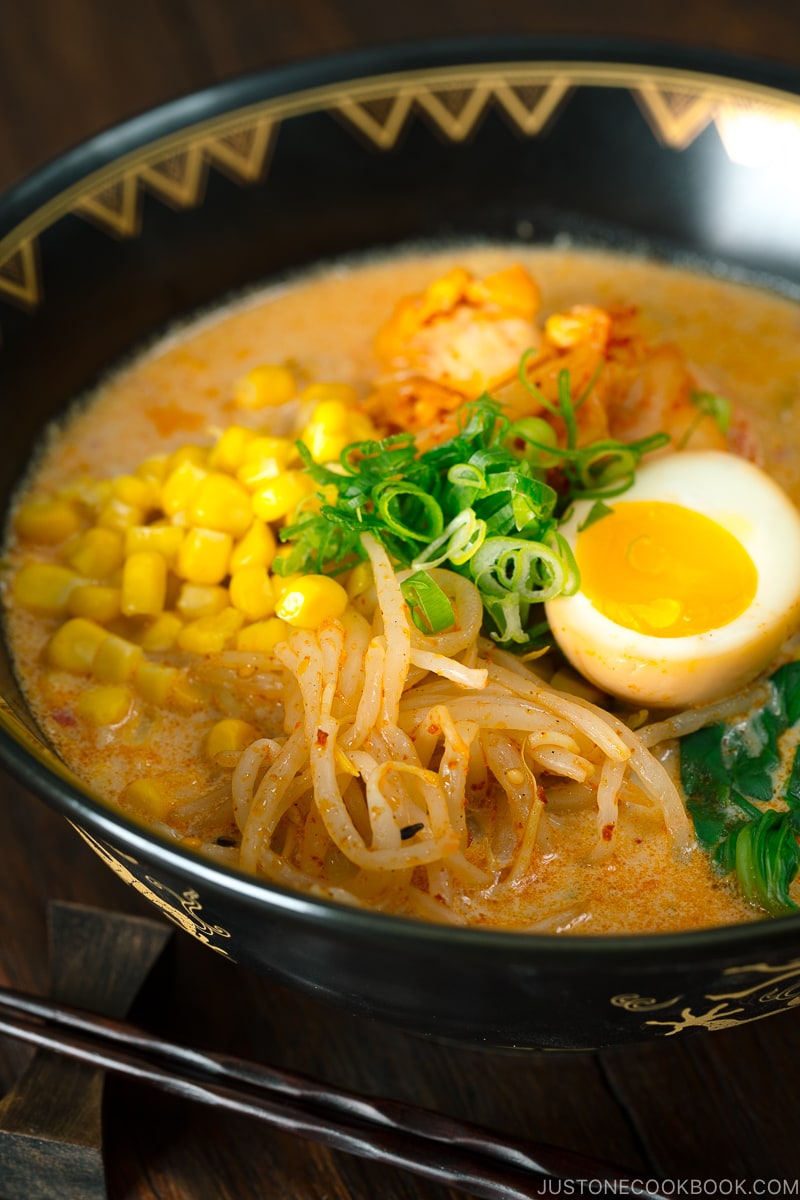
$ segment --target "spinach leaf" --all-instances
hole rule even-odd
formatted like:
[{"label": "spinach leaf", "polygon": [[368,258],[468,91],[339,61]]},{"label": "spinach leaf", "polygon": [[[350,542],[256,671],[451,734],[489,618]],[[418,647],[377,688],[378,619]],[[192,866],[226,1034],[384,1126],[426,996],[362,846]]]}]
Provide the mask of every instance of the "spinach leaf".
[{"label": "spinach leaf", "polygon": [[[681,740],[681,781],[698,840],[723,872],[735,872],[744,897],[773,915],[785,914],[797,908],[788,891],[800,868],[800,754],[796,751],[782,790],[776,784],[781,758],[779,739],[800,722],[800,663],[788,663],[778,669],[768,682],[767,701],[744,720],[723,723],[694,732]],[[780,799],[787,806],[782,811],[759,806]]]}]

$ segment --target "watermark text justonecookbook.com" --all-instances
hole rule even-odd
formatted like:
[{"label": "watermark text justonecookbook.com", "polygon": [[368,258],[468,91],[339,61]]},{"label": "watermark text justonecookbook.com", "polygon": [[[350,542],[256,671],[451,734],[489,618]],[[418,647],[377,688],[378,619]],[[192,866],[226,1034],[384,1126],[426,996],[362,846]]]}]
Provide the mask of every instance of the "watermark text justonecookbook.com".
[{"label": "watermark text justonecookbook.com", "polygon": [[767,1197],[800,1196],[800,1179],[761,1178],[753,1180],[747,1179],[704,1179],[698,1178],[666,1179],[633,1179],[613,1181],[590,1180],[548,1179],[542,1181],[540,1195],[545,1196],[623,1196],[646,1197],[656,1195],[682,1197]]}]

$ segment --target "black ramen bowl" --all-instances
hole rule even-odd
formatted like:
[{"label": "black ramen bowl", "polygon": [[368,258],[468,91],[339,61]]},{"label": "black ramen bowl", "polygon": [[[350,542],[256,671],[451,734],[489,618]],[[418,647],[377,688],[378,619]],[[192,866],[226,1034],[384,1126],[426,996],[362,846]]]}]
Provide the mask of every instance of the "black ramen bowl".
[{"label": "black ramen bowl", "polygon": [[[17,188],[0,203],[0,388],[6,419],[0,447],[0,500],[7,502],[47,421],[122,356],[172,322],[232,292],[325,259],[426,239],[473,238],[549,243],[560,237],[730,272],[795,296],[800,288],[800,78],[764,66],[654,50],[507,40],[380,51],[287,68],[209,90],[134,120],[74,150]],[[6,649],[0,649],[0,758],[28,787],[65,816],[116,873],[193,936],[219,953],[298,988],[422,1035],[495,1048],[581,1049],[735,1026],[787,1009],[800,1000],[800,916],[677,935],[562,937],[444,927],[339,906],[236,874],[157,838],[83,789],[42,738],[19,691]]]}]

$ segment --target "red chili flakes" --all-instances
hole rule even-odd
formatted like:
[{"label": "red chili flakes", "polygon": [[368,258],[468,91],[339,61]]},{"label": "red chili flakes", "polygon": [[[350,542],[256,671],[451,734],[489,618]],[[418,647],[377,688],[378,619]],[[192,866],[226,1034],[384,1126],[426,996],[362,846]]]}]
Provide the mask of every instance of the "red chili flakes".
[{"label": "red chili flakes", "polygon": [[614,834],[615,825],[612,823],[608,823],[603,827],[601,836],[603,840],[607,842],[611,841]]},{"label": "red chili flakes", "polygon": [[78,722],[74,714],[69,710],[54,710],[51,715],[53,720],[62,727],[75,727]]},{"label": "red chili flakes", "polygon": [[316,743],[318,747],[322,748],[326,746],[329,734],[324,729],[318,728],[316,736]]}]

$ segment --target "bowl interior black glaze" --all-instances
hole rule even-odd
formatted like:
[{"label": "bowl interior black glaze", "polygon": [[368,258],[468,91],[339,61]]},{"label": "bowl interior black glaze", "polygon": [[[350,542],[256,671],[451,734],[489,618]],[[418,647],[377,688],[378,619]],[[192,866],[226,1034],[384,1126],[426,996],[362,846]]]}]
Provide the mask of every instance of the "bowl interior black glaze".
[{"label": "bowl interior black glaze", "polygon": [[[381,51],[295,67],[213,89],[135,120],[66,155],[0,202],[0,396],[12,420],[0,445],[0,499],[7,504],[45,424],[110,366],[165,326],[233,292],[317,262],[426,239],[574,240],[700,264],[800,294],[800,224],[795,219],[799,179],[785,177],[800,128],[798,79],[757,65],[618,46],[509,41]],[[355,1010],[384,1018],[424,1035],[495,1047],[580,1048],[736,1025],[791,1006],[800,972],[800,919],[676,936],[565,939],[441,928],[338,907],[239,877],[162,843],[83,792],[40,738],[17,688],[5,648],[0,648],[0,754],[7,767],[69,818],[110,866],[184,928],[219,952]]]}]

